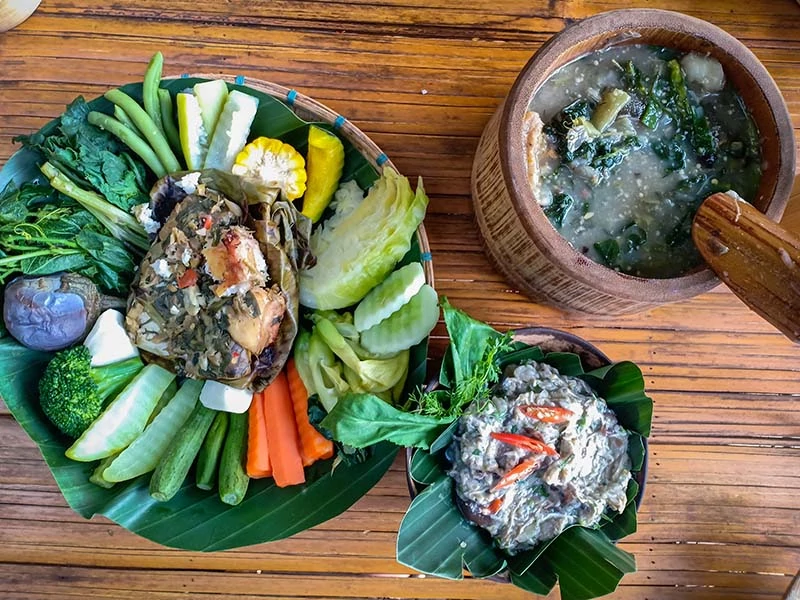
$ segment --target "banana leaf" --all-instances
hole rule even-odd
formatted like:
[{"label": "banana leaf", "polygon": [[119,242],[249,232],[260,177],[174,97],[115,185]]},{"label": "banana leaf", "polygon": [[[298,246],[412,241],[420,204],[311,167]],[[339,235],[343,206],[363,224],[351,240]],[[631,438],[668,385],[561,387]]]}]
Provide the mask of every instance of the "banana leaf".
[{"label": "banana leaf", "polygon": [[[333,459],[317,463],[306,470],[306,484],[280,489],[267,479],[252,480],[243,503],[235,507],[221,503],[216,491],[206,492],[197,489],[191,474],[173,499],[166,503],[155,502],[148,494],[149,474],[106,490],[88,482],[95,464],[69,461],[63,454],[72,441],[59,433],[44,416],[38,404],[37,383],[51,355],[26,349],[6,335],[4,328],[0,333],[0,394],[14,417],[39,448],[68,504],[85,519],[101,514],[136,534],[163,545],[187,550],[214,551],[282,539],[332,518],[345,511],[377,483],[389,468],[397,452],[397,446],[385,442],[369,448],[367,460],[358,464],[340,464],[333,470]],[[257,96],[261,102],[250,134],[282,138],[305,155],[309,123],[301,120],[283,103],[263,93],[241,86],[229,84],[229,89],[238,89]],[[37,167],[38,153],[25,148],[13,155],[0,172],[0,190],[11,180],[18,184],[36,179],[42,181]],[[366,159],[344,138],[345,151],[344,180],[354,178],[363,189],[369,187],[378,175]],[[428,340],[412,348],[410,355],[408,389],[423,383]],[[183,78],[161,82],[173,95],[202,80]],[[110,113],[112,105],[102,97],[89,102],[91,109]],[[421,260],[416,235],[404,263]],[[136,99],[141,101],[141,83],[135,83],[120,88]],[[58,123],[56,119],[43,128],[44,133],[52,132]]]},{"label": "banana leaf", "polygon": [[[418,449],[410,460],[409,473],[414,482],[428,486],[414,499],[400,526],[397,543],[397,561],[423,573],[451,579],[461,579],[466,571],[476,578],[490,577],[506,570],[513,584],[534,594],[547,595],[556,583],[560,583],[562,600],[585,600],[613,592],[624,574],[636,570],[634,557],[615,546],[614,542],[636,531],[636,512],[643,482],[646,451],[645,438],[649,435],[652,415],[652,400],[645,394],[643,377],[638,367],[630,362],[617,363],[586,373],[578,356],[570,353],[544,353],[541,348],[514,342],[511,351],[499,358],[500,367],[530,359],[546,362],[565,375],[581,377],[607,402],[629,433],[629,451],[634,476],[628,484],[626,509],[620,514],[605,514],[597,527],[591,529],[575,525],[564,530],[559,536],[532,549],[512,556],[499,549],[485,531],[467,521],[458,508],[451,478],[446,473],[450,465],[444,452],[455,430],[455,423],[446,429],[427,451]],[[481,356],[474,348],[484,348],[488,339],[501,335],[484,324],[472,319],[443,300],[443,307],[451,342],[447,355],[450,359],[442,367],[448,387],[452,387],[479,362]]]}]

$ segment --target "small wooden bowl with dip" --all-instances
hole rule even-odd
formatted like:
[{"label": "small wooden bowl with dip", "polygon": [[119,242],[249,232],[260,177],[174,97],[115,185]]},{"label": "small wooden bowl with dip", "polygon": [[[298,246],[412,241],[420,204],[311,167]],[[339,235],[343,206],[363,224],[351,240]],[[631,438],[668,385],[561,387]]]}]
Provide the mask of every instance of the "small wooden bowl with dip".
[{"label": "small wooden bowl with dip", "polygon": [[726,80],[739,95],[759,132],[761,176],[751,202],[773,220],[780,220],[792,187],[795,161],[795,144],[789,112],[779,91],[766,69],[742,43],[710,23],[672,11],[645,9],[628,9],[599,14],[574,24],[552,38],[529,61],[484,130],[473,165],[472,194],[479,231],[488,257],[510,282],[532,298],[566,310],[610,316],[638,312],[663,304],[689,298],[709,290],[720,283],[713,271],[702,262],[685,272],[664,278],[630,275],[600,264],[569,243],[551,223],[530,186],[526,161],[525,117],[534,96],[558,69],[587,54],[612,47],[636,45],[656,46],[713,58],[721,64]]}]

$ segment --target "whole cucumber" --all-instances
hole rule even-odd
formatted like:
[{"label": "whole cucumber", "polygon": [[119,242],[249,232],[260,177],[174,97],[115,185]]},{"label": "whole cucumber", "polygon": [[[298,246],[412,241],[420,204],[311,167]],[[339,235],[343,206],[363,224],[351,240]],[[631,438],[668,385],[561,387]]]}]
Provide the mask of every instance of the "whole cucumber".
[{"label": "whole cucumber", "polygon": [[207,435],[200,449],[197,460],[196,473],[196,483],[197,487],[203,490],[211,490],[216,482],[217,476],[217,468],[228,428],[229,418],[227,412],[218,412]]},{"label": "whole cucumber", "polygon": [[249,479],[245,469],[247,446],[248,424],[248,412],[238,414],[232,413],[229,417],[229,427],[220,462],[219,473],[219,495],[222,502],[231,505],[238,505],[243,499],[248,489]]},{"label": "whole cucumber", "polygon": [[216,416],[215,412],[198,403],[191,415],[178,431],[162,457],[152,476],[149,489],[151,497],[157,501],[162,502],[170,500],[180,488]]}]

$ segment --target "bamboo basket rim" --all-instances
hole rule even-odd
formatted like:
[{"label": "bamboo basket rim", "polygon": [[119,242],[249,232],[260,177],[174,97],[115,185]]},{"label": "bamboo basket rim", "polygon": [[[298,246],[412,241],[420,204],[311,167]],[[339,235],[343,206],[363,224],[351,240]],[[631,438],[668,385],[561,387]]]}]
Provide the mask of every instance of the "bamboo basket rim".
[{"label": "bamboo basket rim", "polygon": [[[257,78],[226,74],[190,73],[176,76],[164,76],[165,79],[195,78],[211,80],[220,79],[233,84],[252,88],[271,96],[284,104],[300,118],[306,121],[313,120],[329,124],[358,150],[379,173],[384,165],[400,172],[388,156],[362,131],[348,119],[320,102],[292,88]],[[416,231],[426,283],[435,289],[435,283],[432,256],[424,224],[422,222]]]},{"label": "bamboo basket rim", "polygon": [[713,24],[678,12],[658,9],[621,9],[601,13],[574,23],[552,37],[536,52],[520,72],[503,106],[499,130],[500,163],[510,192],[512,205],[530,239],[547,258],[557,263],[575,279],[604,293],[641,302],[661,303],[684,299],[712,289],[720,282],[711,268],[704,264],[681,276],[669,278],[642,278],[618,272],[585,257],[554,229],[535,199],[528,183],[523,141],[521,133],[524,113],[541,84],[558,68],[567,62],[561,59],[571,48],[605,36],[611,45],[636,40],[646,44],[643,34],[658,30],[691,36],[728,58],[758,88],[774,122],[774,127],[760,130],[762,139],[773,137],[777,142],[779,164],[771,196],[766,198],[766,215],[778,221],[787,203],[793,183],[795,158],[794,134],[789,111],[774,81],[764,66],[743,43]]}]

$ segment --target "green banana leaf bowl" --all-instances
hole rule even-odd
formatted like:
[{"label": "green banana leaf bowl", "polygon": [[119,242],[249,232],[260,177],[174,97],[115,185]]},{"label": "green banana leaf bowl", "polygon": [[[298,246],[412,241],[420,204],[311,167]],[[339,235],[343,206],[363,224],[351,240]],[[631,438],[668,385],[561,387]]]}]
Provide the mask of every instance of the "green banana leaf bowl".
[{"label": "green banana leaf bowl", "polygon": [[[590,558],[587,540],[561,541],[563,534],[551,542],[517,556],[505,556],[495,548],[488,533],[469,523],[462,515],[451,486],[444,484],[442,467],[447,465],[438,439],[428,452],[406,447],[405,454],[406,476],[412,503],[400,528],[397,551],[399,562],[433,575],[461,579],[466,571],[470,576],[502,583],[512,583],[535,594],[547,595],[558,580],[561,584],[562,598],[590,598],[610,593],[623,574],[635,569],[633,557],[613,548],[616,540],[636,531],[636,513],[643,499],[647,475],[649,422],[652,406],[644,392],[640,369],[631,363],[615,363],[594,345],[570,333],[546,327],[530,327],[513,331],[513,340],[540,349],[544,360],[568,375],[595,374],[607,380],[615,367],[624,365],[624,373],[617,373],[625,383],[612,392],[618,402],[608,403],[630,430],[633,413],[640,409],[642,430],[631,429],[636,442],[630,452],[634,464],[632,482],[629,488],[629,505],[623,514],[605,522],[599,530],[571,529],[587,531],[602,538],[594,557],[606,562],[594,588],[581,588],[585,581],[593,581],[592,576],[573,566],[581,561],[574,557],[587,550],[586,559]],[[435,551],[420,550],[410,539],[427,536],[427,532],[441,542]],[[440,386],[437,378],[426,385],[428,392]],[[448,544],[451,533],[457,542]],[[429,525],[437,522],[436,532]],[[415,504],[420,504],[414,515]],[[406,520],[410,521],[406,532]]]},{"label": "green banana leaf bowl", "polygon": [[[358,464],[339,464],[333,469],[333,458],[307,467],[305,485],[278,488],[271,479],[252,480],[243,503],[233,507],[222,503],[215,491],[205,492],[196,488],[191,473],[174,499],[164,503],[155,502],[148,493],[149,474],[105,490],[88,481],[96,463],[77,463],[66,458],[64,452],[72,442],[52,426],[38,407],[38,381],[51,354],[29,350],[7,335],[3,327],[0,338],[0,395],[19,424],[37,445],[68,505],[84,518],[102,515],[138,535],[165,546],[198,551],[215,551],[278,540],[317,525],[344,512],[376,484],[392,464],[398,448],[387,442],[370,447],[368,459]],[[240,77],[201,74],[162,80],[161,86],[174,95],[200,81],[223,78],[231,89],[239,89],[259,98],[259,107],[250,135],[283,139],[305,155],[310,122],[339,134],[345,146],[345,164],[342,180],[355,179],[363,190],[378,178],[378,170],[385,165],[393,166],[384,153],[362,132],[342,116],[310,98],[276,84]],[[0,191],[12,180],[18,185],[39,177],[36,154],[24,148],[13,155],[0,172]],[[433,271],[426,233],[421,225],[403,262],[422,262],[428,284],[433,285]],[[407,391],[424,382],[427,346],[427,339],[411,349]],[[120,89],[141,102],[142,83],[131,83]],[[113,106],[101,96],[88,103],[92,109],[106,112]],[[52,131],[57,125],[57,119],[44,126],[43,132]]]}]

